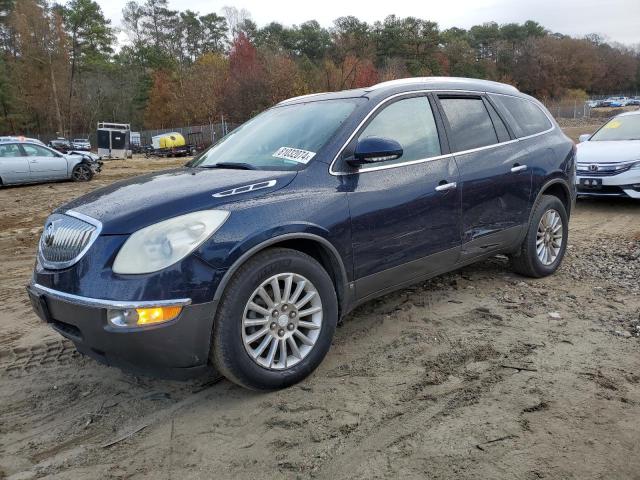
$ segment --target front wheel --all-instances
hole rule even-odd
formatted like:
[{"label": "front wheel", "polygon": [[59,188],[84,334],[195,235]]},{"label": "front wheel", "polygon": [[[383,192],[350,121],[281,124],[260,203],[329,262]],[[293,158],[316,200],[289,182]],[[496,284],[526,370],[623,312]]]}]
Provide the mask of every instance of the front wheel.
[{"label": "front wheel", "polygon": [[215,320],[211,356],[214,364],[225,377],[244,387],[257,390],[273,390],[288,387],[307,377],[321,362],[329,350],[337,322],[338,312],[336,293],[330,277],[321,265],[311,257],[299,251],[281,248],[274,248],[258,254],[241,267],[229,283],[222,298]]},{"label": "front wheel", "polygon": [[73,181],[79,182],[83,182],[90,181],[93,176],[93,170],[87,165],[82,163],[75,166],[72,172],[72,177]]},{"label": "front wheel", "polygon": [[536,278],[547,276],[555,272],[562,262],[566,249],[568,237],[568,218],[564,204],[556,196],[543,195],[535,206],[525,238],[519,250],[511,259],[513,270],[523,275]]}]

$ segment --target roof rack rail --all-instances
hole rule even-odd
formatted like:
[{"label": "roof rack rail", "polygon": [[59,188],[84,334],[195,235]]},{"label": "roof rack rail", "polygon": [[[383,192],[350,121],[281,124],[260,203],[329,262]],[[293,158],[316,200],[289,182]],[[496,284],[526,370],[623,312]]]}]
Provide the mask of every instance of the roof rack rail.
[{"label": "roof rack rail", "polygon": [[520,91],[516,87],[504,83],[487,80],[461,77],[437,77],[414,77],[392,80],[379,83],[365,89],[367,91],[371,91],[386,87],[425,83],[433,83],[440,82],[457,83],[461,85],[487,85],[509,89],[511,89],[516,92]]}]

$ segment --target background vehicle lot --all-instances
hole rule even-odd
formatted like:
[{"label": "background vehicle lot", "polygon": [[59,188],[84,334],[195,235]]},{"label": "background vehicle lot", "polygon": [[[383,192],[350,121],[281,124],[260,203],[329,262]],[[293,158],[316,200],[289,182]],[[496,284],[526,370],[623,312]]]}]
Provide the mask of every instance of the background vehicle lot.
[{"label": "background vehicle lot", "polygon": [[[318,478],[433,477],[503,478],[576,477],[633,477],[640,469],[637,440],[640,419],[634,414],[640,405],[640,374],[638,370],[638,337],[640,321],[640,205],[630,201],[580,201],[572,219],[567,256],[557,275],[534,281],[511,274],[502,259],[492,259],[368,303],[350,315],[337,331],[332,351],[316,373],[301,385],[269,395],[247,392],[225,381],[174,383],[134,377],[80,358],[70,344],[35,319],[24,295],[41,226],[52,208],[92,189],[135,174],[181,164],[183,159],[145,160],[107,161],[102,174],[89,184],[56,184],[0,189],[0,254],[4,268],[0,281],[0,300],[5,308],[0,323],[0,474],[67,477],[197,478],[215,472],[217,478],[241,478],[258,475],[292,477],[314,473]],[[574,137],[588,130],[577,126]]]}]

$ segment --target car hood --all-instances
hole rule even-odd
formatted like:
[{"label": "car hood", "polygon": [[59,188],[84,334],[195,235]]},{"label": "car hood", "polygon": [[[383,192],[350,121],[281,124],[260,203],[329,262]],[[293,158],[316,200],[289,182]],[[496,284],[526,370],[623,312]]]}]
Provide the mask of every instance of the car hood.
[{"label": "car hood", "polygon": [[640,140],[630,140],[626,141],[588,141],[577,144],[577,162],[582,163],[606,163],[627,162],[636,160],[640,160]]},{"label": "car hood", "polygon": [[[128,234],[152,224],[183,214],[206,209],[218,208],[223,205],[246,200],[267,194],[286,186],[295,178],[297,172],[186,168],[158,172],[136,177],[118,182],[85,195],[57,209],[55,213],[63,213],[69,210],[85,215],[102,222],[102,234]],[[261,182],[269,182],[267,187],[216,197],[212,195]]]}]

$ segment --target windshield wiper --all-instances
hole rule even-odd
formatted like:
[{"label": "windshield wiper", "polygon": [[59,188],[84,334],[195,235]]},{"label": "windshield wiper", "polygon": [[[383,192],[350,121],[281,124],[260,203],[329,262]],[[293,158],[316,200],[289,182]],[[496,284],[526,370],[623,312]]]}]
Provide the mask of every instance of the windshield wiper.
[{"label": "windshield wiper", "polygon": [[232,162],[217,162],[219,163],[208,165],[199,165],[199,167],[204,168],[216,168],[231,169],[250,170],[254,170],[258,169],[255,166],[248,163]]}]

